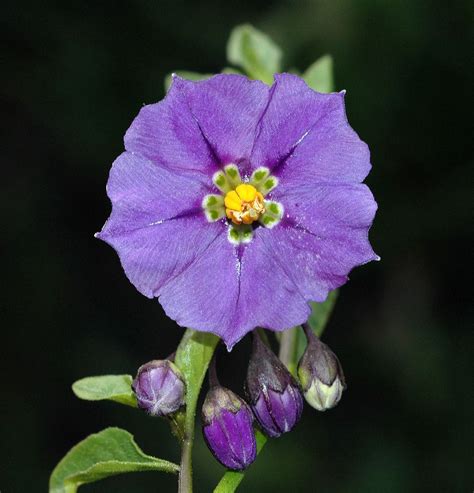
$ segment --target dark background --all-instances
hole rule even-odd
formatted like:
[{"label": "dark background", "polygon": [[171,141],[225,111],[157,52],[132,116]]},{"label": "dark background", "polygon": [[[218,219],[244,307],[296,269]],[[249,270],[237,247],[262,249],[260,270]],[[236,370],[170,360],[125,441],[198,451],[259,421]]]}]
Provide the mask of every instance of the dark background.
[{"label": "dark background", "polygon": [[[326,52],[335,56],[336,89],[348,89],[347,110],[352,125],[372,149],[373,170],[367,181],[380,205],[370,238],[382,261],[356,269],[343,290],[324,337],[343,362],[349,386],[338,408],[323,415],[307,407],[295,431],[269,443],[242,483],[241,491],[394,492],[467,492],[473,489],[472,456],[472,319],[467,312],[470,283],[469,215],[472,154],[472,73],[471,66],[473,8],[470,1],[276,1],[107,1],[62,1],[4,3],[0,23],[2,38],[2,171],[0,205],[2,216],[2,367],[0,490],[5,493],[46,491],[49,473],[66,451],[88,434],[113,424],[129,429],[146,452],[177,461],[179,452],[164,422],[112,403],[90,403],[76,399],[70,390],[70,383],[84,376],[107,373],[134,373],[140,363],[172,353],[183,331],[165,317],[158,303],[144,298],[128,282],[112,249],[93,238],[111,211],[104,189],[111,163],[122,150],[122,136],[141,106],[163,98],[163,76],[178,69],[217,73],[225,64],[225,44],[232,26],[249,21],[272,36],[285,49],[285,66],[303,69]],[[175,491],[175,477],[143,473],[123,476],[81,488],[85,492]],[[196,491],[210,491],[224,471],[205,448],[199,431],[195,452]],[[240,391],[249,349],[245,340],[228,356],[223,353],[220,362],[223,383]]]}]

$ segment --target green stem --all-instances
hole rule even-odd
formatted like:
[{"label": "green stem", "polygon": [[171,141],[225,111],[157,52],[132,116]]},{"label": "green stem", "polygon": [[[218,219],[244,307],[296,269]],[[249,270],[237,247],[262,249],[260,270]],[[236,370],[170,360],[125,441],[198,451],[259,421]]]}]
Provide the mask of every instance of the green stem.
[{"label": "green stem", "polygon": [[181,462],[180,472],[178,486],[178,493],[192,493],[193,488],[192,481],[192,450],[194,439],[194,433],[197,401],[205,374],[219,339],[215,335],[202,332],[198,332],[188,329],[184,335],[178,347],[176,354],[175,362],[182,372],[186,382],[186,407],[184,421],[182,425]]},{"label": "green stem", "polygon": [[[189,429],[186,425],[185,436],[182,445],[181,461],[178,485],[178,493],[192,493],[192,449],[194,437],[194,426]],[[192,424],[194,425],[194,420]]]},{"label": "green stem", "polygon": [[295,327],[285,331],[281,334],[279,356],[280,360],[286,365],[291,374],[295,375],[296,370],[296,366],[295,357],[297,346],[297,339],[299,327]]}]

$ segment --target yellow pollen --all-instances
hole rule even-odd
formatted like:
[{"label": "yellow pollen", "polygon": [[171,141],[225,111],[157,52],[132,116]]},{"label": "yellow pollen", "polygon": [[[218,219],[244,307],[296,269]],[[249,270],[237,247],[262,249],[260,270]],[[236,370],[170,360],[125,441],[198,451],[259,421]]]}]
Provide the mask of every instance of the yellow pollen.
[{"label": "yellow pollen", "polygon": [[245,183],[237,186],[235,190],[232,190],[227,193],[224,201],[226,209],[226,215],[235,224],[250,224],[259,219],[261,215],[265,213],[264,200],[263,195],[252,185]]}]

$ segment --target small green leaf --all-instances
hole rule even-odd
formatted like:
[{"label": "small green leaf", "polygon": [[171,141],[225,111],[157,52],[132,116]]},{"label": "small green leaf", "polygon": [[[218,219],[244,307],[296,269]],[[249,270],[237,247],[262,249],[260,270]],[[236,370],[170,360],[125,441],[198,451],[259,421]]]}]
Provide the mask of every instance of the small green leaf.
[{"label": "small green leaf", "polygon": [[194,422],[196,411],[197,400],[201,389],[202,383],[219,338],[213,334],[209,333],[195,331],[191,329],[187,329],[177,349],[175,359],[175,363],[181,371],[185,379],[186,385],[186,413],[185,426],[187,435],[191,434],[191,440],[194,435]]},{"label": "small green leaf", "polygon": [[222,69],[221,73],[226,74],[231,74],[242,75],[242,72],[234,68],[228,67],[224,67],[226,68]]},{"label": "small green leaf", "polygon": [[227,46],[227,57],[229,62],[244,69],[248,76],[255,79],[259,79],[268,84],[273,83],[273,74],[279,72],[281,67],[280,64],[282,53],[279,47],[265,34],[259,31],[249,24],[236,26],[232,31]]},{"label": "small green leaf", "polygon": [[[214,493],[231,493],[235,491],[241,482],[244,478],[246,472],[238,471],[230,471],[225,473],[218,484],[214,490]],[[261,430],[256,430],[257,454],[259,453],[267,441],[267,438],[259,431]]]},{"label": "small green leaf", "polygon": [[129,472],[148,471],[161,471],[176,474],[179,470],[179,466],[173,463],[144,454],[137,445],[129,432],[118,428],[108,428],[98,433],[91,435],[73,447],[57,465],[50,478],[49,493],[75,493],[82,484],[94,482],[112,476]]},{"label": "small green leaf", "polygon": [[333,58],[329,55],[325,55],[312,64],[303,74],[303,78],[310,87],[315,90],[322,93],[329,93],[334,91],[333,64]]},{"label": "small green leaf", "polygon": [[330,291],[325,301],[320,303],[315,302],[311,302],[312,312],[308,320],[308,323],[312,329],[315,334],[319,337],[321,336],[332,312],[336,301],[338,296],[338,289]]},{"label": "small green leaf", "polygon": [[[213,76],[213,74],[203,74],[195,72],[189,71],[180,70],[173,73],[184,79],[194,81],[204,80],[209,78]],[[171,85],[172,79],[172,74],[168,74],[165,78],[164,85],[166,93]]]},{"label": "small green leaf", "polygon": [[88,377],[77,381],[72,385],[72,389],[76,396],[82,399],[92,401],[107,400],[111,400],[128,406],[137,407],[137,402],[131,387],[132,379],[131,375],[105,375],[101,376]]}]

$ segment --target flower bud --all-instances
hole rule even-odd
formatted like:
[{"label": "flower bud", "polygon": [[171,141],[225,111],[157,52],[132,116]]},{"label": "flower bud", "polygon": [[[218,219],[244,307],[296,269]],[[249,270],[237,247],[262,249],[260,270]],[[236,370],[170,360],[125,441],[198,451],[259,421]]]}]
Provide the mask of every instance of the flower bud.
[{"label": "flower bud", "polygon": [[346,386],[343,371],[337,356],[331,350],[313,334],[308,339],[308,345],[298,365],[298,376],[302,385],[306,401],[314,408],[320,411],[324,411],[334,407],[339,401]]},{"label": "flower bud", "polygon": [[180,371],[174,363],[167,359],[165,360],[154,360],[141,366],[138,371],[135,379],[132,384],[132,388],[137,398],[138,406],[152,416],[166,416],[175,412],[184,404],[185,396],[185,383]]},{"label": "flower bud", "polygon": [[284,365],[271,350],[263,343],[258,335],[254,334],[253,352],[249,364],[246,383],[246,391],[250,405],[263,431],[270,437],[277,437],[293,428],[300,419],[303,408],[303,398],[298,384]]},{"label": "flower bud", "polygon": [[253,415],[246,402],[229,389],[216,385],[210,389],[205,399],[202,410],[203,435],[209,448],[217,460],[229,469],[238,470],[246,469],[256,458],[256,441],[253,426]]}]

